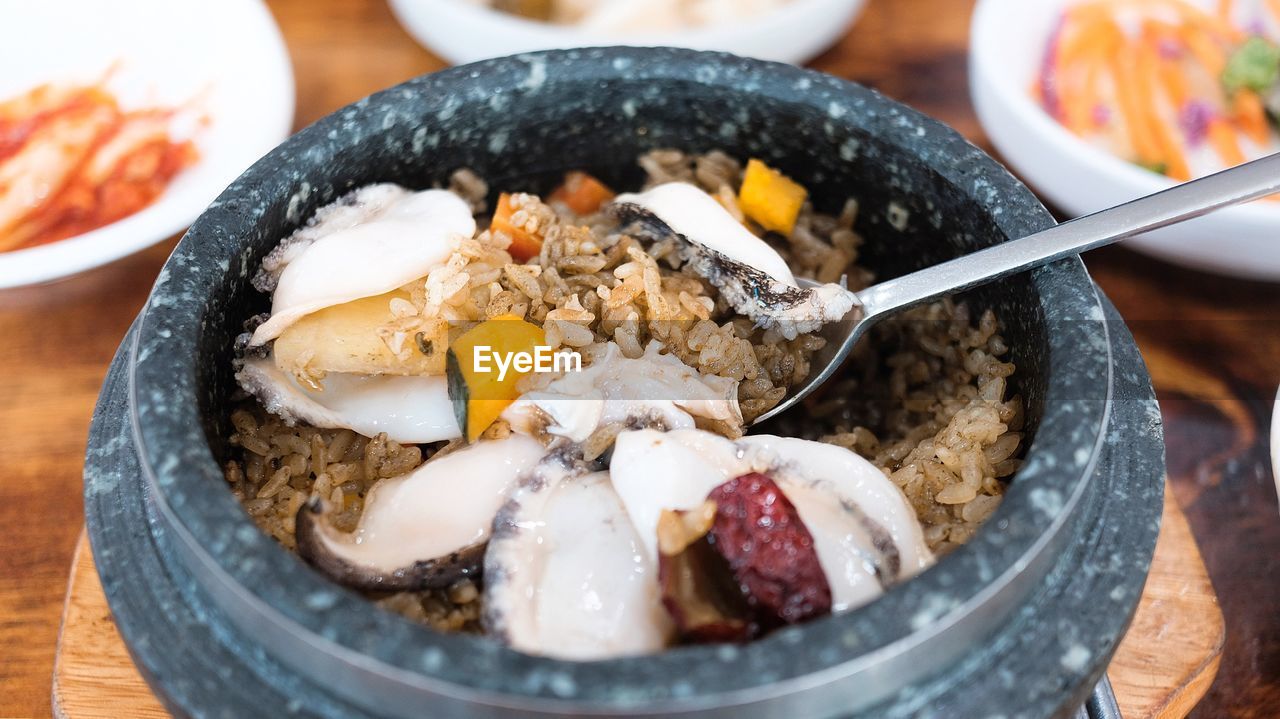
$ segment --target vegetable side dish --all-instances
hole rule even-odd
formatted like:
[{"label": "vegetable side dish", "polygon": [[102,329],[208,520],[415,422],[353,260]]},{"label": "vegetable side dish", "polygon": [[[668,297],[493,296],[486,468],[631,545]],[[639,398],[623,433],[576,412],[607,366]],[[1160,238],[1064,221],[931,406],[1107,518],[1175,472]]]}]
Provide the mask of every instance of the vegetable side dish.
[{"label": "vegetable side dish", "polygon": [[712,25],[755,17],[785,5],[790,0],[651,0],[647,2],[636,2],[632,0],[472,0],[485,3],[501,11],[540,21],[575,25],[587,30],[618,33],[677,30]]},{"label": "vegetable side dish", "polygon": [[1280,116],[1280,0],[1245,2],[1219,1],[1212,11],[1182,0],[1094,0],[1073,5],[1064,12],[1052,36],[1034,92],[1048,113],[1076,134],[1122,158],[1181,182],[1280,150],[1276,126]]},{"label": "vegetable side dish", "polygon": [[0,104],[0,251],[8,251],[49,243],[75,236],[127,217],[154,202],[177,174],[197,161],[197,150],[191,141],[173,139],[170,126],[178,110],[161,108],[125,110],[107,89],[93,85],[44,85]]},{"label": "vegetable side dish", "polygon": [[[543,198],[511,185],[493,193],[483,179],[465,169],[454,172],[447,188],[416,190],[385,183],[361,187],[319,210],[264,258],[253,285],[270,298],[270,312],[248,319],[232,360],[240,392],[228,421],[227,485],[257,525],[327,576],[386,607],[439,629],[484,632],[528,653],[585,661],[654,652],[678,643],[750,640],[779,627],[862,606],[929,566],[937,555],[965,542],[999,505],[1022,443],[1023,404],[1008,384],[1015,371],[994,315],[944,300],[883,324],[838,384],[772,425],[777,434],[745,434],[748,424],[807,377],[823,324],[842,318],[853,305],[840,283],[865,288],[872,276],[858,265],[857,203],[849,200],[833,216],[814,210],[807,187],[761,161],[657,149],[638,159],[648,179],[634,192],[621,193],[587,173],[573,172]],[[539,369],[526,360],[544,350],[582,360]]]}]

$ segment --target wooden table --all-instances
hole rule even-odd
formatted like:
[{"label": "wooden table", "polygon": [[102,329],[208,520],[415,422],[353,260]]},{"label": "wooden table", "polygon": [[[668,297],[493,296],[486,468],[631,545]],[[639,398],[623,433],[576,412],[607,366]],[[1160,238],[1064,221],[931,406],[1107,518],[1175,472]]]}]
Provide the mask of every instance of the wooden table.
[{"label": "wooden table", "polygon": [[[1199,541],[1228,623],[1228,640],[1217,681],[1196,712],[1197,716],[1280,717],[1280,521],[1267,453],[1267,432],[1272,398],[1280,381],[1280,287],[1229,280],[1181,270],[1118,248],[1090,255],[1089,268],[1132,326],[1157,384],[1165,412],[1171,483]],[[105,368],[173,244],[169,242],[97,272],[50,286],[0,293],[0,664],[0,716],[48,716],[51,668],[68,572],[81,525],[81,463],[88,422]],[[989,150],[968,101],[966,67],[969,0],[873,0],[851,35],[813,64],[816,68],[871,85],[948,123]],[[293,56],[298,90],[298,127],[373,91],[444,65],[412,42],[395,23],[383,0],[276,0],[271,3]]]}]

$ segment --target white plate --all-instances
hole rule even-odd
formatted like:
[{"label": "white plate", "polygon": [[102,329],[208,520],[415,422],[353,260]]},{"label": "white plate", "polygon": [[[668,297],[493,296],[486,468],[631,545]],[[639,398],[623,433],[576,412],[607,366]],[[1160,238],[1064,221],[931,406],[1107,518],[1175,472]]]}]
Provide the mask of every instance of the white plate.
[{"label": "white plate", "polygon": [[154,204],[117,222],[66,240],[0,255],[0,288],[30,284],[78,273],[137,252],[184,229],[238,174],[289,135],[294,110],[294,86],[288,54],[272,17],[260,0],[135,0],[104,2],[89,0],[0,0],[0,98],[12,97],[47,82],[94,82],[115,64],[116,69],[108,83],[126,108],[156,104],[177,105],[198,97],[198,108],[207,113],[210,124],[195,137],[200,160],[178,176]]},{"label": "white plate", "polygon": [[[1173,182],[1120,159],[1081,140],[1049,116],[1029,95],[1053,27],[1062,9],[1074,0],[980,0],[972,22],[969,58],[971,93],[980,121],[991,141],[1013,168],[1050,202],[1076,216],[1096,211],[1169,187]],[[1265,202],[1236,207],[1129,240],[1125,244],[1178,264],[1253,279],[1280,280],[1280,204]],[[1204,6],[1213,5],[1212,0],[1192,0]]]},{"label": "white plate", "polygon": [[417,40],[452,63],[463,63],[537,50],[617,45],[682,47],[699,50],[717,50],[755,58],[800,64],[819,54],[841,37],[861,10],[866,0],[794,0],[778,9],[755,18],[680,31],[621,35],[593,33],[575,27],[538,22],[490,9],[467,0],[387,0],[400,22]]}]

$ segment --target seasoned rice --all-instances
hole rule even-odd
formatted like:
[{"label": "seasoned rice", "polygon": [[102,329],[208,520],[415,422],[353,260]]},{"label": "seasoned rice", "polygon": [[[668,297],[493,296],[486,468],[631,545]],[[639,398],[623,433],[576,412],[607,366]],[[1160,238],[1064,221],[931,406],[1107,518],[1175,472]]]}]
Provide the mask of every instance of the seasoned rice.
[{"label": "seasoned rice", "polygon": [[[543,325],[549,345],[578,349],[589,359],[613,341],[632,359],[653,339],[692,368],[739,381],[738,398],[747,423],[772,407],[809,372],[811,356],[824,342],[815,335],[786,340],[775,331],[758,329],[719,301],[713,287],[683,267],[673,240],[645,245],[619,232],[615,221],[603,215],[580,217],[529,194],[514,194],[512,223],[543,235],[542,252],[527,264],[516,263],[507,251],[512,238],[486,230],[461,244],[454,254],[423,281],[407,286],[411,298],[392,308],[393,320],[379,332],[392,352],[410,353],[472,322],[513,314]],[[996,317],[989,311],[973,318],[968,307],[943,300],[882,324],[853,360],[854,368],[812,402],[803,425],[785,417],[785,433],[816,438],[853,450],[872,461],[904,492],[920,519],[929,548],[940,553],[966,541],[999,504],[1005,480],[1017,470],[1024,410],[1020,397],[1009,395],[1008,381],[1015,371]],[[297,511],[314,492],[336,507],[331,522],[341,531],[353,530],[363,510],[363,497],[376,480],[409,472],[434,453],[453,448],[401,446],[382,435],[370,439],[349,431],[287,425],[248,399],[232,415],[234,456],[224,469],[229,486],[258,526],[292,551]],[[856,264],[862,239],[854,229],[858,206],[850,199],[838,215],[822,215],[806,204],[790,237],[767,236],[797,275],[832,283],[845,276],[852,290],[867,286],[874,277]],[[721,151],[693,157],[674,150],[657,150],[639,158],[650,186],[678,179],[698,184],[742,220],[735,195],[743,167]],[[447,589],[374,597],[380,605],[440,629],[477,631],[483,592],[469,579]],[[488,185],[471,171],[456,172],[448,185],[478,212],[484,212]],[[583,444],[589,458],[602,454],[622,427],[603,427]],[[511,431],[500,421],[484,435],[493,438]]]}]

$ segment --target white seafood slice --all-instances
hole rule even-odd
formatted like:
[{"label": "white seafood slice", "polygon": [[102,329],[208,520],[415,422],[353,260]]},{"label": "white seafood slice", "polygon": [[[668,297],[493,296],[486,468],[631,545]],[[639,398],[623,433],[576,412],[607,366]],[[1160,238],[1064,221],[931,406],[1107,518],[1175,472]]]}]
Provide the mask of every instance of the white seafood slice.
[{"label": "white seafood slice", "polygon": [[456,245],[456,238],[473,236],[477,227],[468,204],[454,193],[442,190],[415,192],[385,190],[378,195],[381,204],[372,206],[354,222],[350,222],[352,213],[339,213],[340,228],[316,239],[290,259],[281,272],[274,290],[271,317],[253,332],[250,346],[257,346],[272,340],[298,319],[320,309],[389,292],[426,275],[446,260]]},{"label": "white seafood slice", "polygon": [[495,517],[520,477],[527,475],[543,456],[545,451],[537,441],[518,434],[505,439],[479,442],[430,460],[410,474],[378,481],[366,494],[364,511],[354,532],[346,535],[332,528],[326,521],[321,503],[314,500],[299,511],[297,535],[300,554],[323,572],[345,585],[366,589],[405,590],[447,585],[461,577],[477,574]]},{"label": "white seafood slice", "polygon": [[371,438],[384,431],[390,439],[402,443],[425,443],[458,438],[461,434],[448,393],[446,378],[442,375],[422,376],[363,375],[330,373],[321,381],[322,391],[311,390],[298,383],[294,376],[279,369],[271,358],[247,359],[235,378],[244,389],[257,397],[267,411],[291,422],[301,421],[320,428],[346,428]]},{"label": "white seafood slice", "polygon": [[794,505],[815,540],[815,548],[832,590],[834,610],[842,610],[863,604],[883,592],[886,587],[927,567],[933,561],[913,511],[902,494],[878,469],[854,453],[835,445],[767,435],[751,436],[732,441],[701,430],[683,430],[666,433],[644,430],[621,433],[617,440],[611,462],[611,480],[643,540],[649,557],[656,557],[656,526],[663,509],[690,510],[700,505],[712,489],[734,477],[754,471],[770,475]]},{"label": "white seafood slice", "polygon": [[530,432],[539,412],[545,413],[553,421],[546,431],[578,442],[585,440],[597,428],[613,422],[638,423],[670,429],[693,428],[698,417],[740,426],[743,420],[737,398],[737,381],[728,378],[702,374],[673,355],[662,353],[660,343],[650,342],[640,359],[627,358],[616,343],[609,343],[604,353],[586,370],[566,373],[541,390],[528,392],[504,412],[503,417],[518,431]]},{"label": "white seafood slice", "polygon": [[667,645],[674,629],[661,601],[656,564],[645,550],[605,472],[587,473],[561,463],[554,452],[535,471],[536,481],[524,481],[498,516],[485,558],[485,627],[520,651],[564,659],[585,661],[655,652]]},{"label": "white seafood slice", "polygon": [[713,283],[732,307],[764,327],[775,329],[788,339],[819,329],[823,324],[840,320],[856,306],[853,295],[840,285],[830,284],[802,289],[782,257],[763,240],[751,233],[711,196],[690,183],[672,182],[655,187],[642,193],[619,195],[609,207],[629,231],[657,239],[674,236],[683,241],[682,253],[692,269]]},{"label": "white seafood slice", "polygon": [[713,197],[694,185],[684,182],[670,182],[652,188],[642,193],[624,193],[615,198],[614,204],[631,204],[645,209],[658,217],[672,230],[692,242],[720,253],[730,259],[757,269],[776,281],[794,288],[799,286],[785,260],[763,240],[755,235],[739,222]]}]

